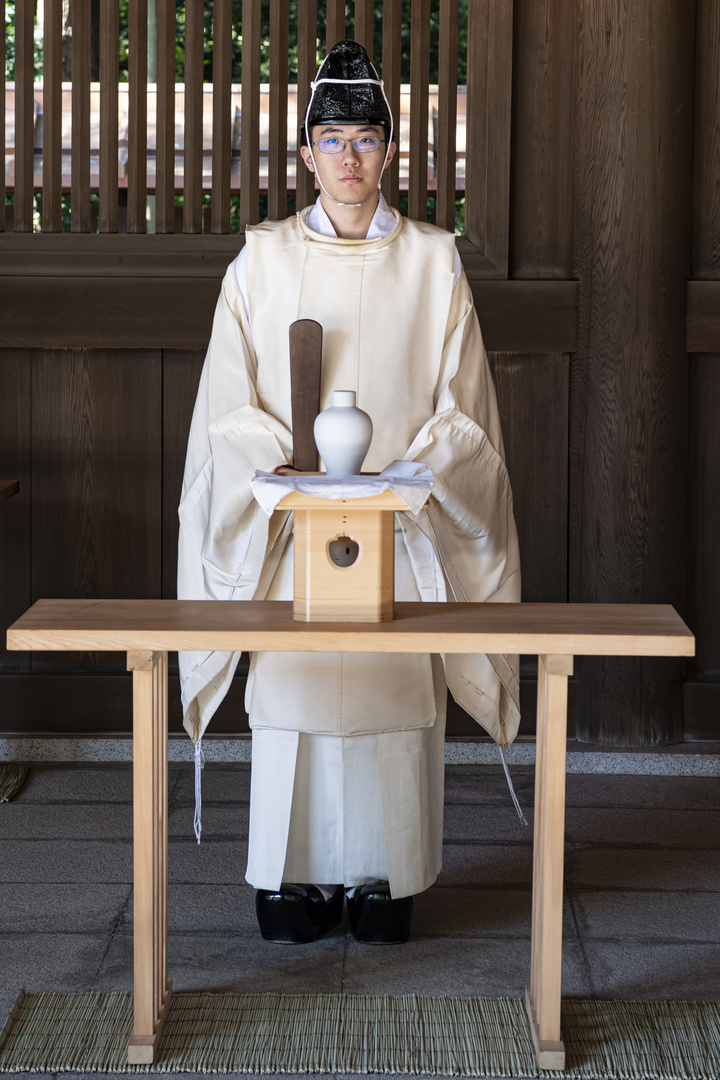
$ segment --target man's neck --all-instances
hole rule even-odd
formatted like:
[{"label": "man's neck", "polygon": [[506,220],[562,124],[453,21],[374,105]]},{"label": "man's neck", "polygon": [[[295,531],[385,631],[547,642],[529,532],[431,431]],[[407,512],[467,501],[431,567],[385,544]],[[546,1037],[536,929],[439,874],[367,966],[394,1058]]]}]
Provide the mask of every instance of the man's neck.
[{"label": "man's neck", "polygon": [[360,205],[355,206],[338,203],[321,192],[321,204],[332,224],[338,237],[346,239],[364,239],[367,235],[369,228],[378,206],[378,197],[377,193]]}]

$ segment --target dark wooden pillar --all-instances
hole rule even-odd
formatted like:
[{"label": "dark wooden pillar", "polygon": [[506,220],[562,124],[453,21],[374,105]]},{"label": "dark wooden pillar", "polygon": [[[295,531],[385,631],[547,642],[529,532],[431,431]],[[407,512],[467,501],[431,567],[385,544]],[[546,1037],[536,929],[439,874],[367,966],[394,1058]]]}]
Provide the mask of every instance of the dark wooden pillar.
[{"label": "dark wooden pillar", "polygon": [[[577,87],[575,246],[577,272],[581,283],[580,349],[572,364],[570,479],[570,600],[600,602],[665,602],[686,610],[687,419],[689,388],[688,359],[685,350],[685,294],[690,271],[695,27],[695,0],[580,0]],[[681,690],[682,665],[671,660],[612,659],[579,661],[578,737],[586,741],[621,746],[652,746],[682,739]]]},{"label": "dark wooden pillar", "polygon": [[720,295],[720,201],[717,194],[720,175],[720,141],[716,135],[720,126],[720,0],[698,0],[696,78],[693,228],[693,278],[702,282],[704,334],[698,336],[692,295],[688,307],[688,335],[691,348],[703,351],[693,356],[691,369],[689,622],[697,636],[697,654],[684,689],[685,739],[720,739],[720,575],[718,571],[718,538],[720,527]]}]

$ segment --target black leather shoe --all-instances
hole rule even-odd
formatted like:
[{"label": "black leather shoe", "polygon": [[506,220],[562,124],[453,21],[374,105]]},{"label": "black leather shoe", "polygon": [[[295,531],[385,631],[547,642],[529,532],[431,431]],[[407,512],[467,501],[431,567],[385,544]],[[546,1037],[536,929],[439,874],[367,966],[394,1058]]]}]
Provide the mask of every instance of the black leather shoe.
[{"label": "black leather shoe", "polygon": [[279,891],[257,890],[256,895],[256,912],[261,935],[267,941],[291,944],[312,942],[323,936],[338,924],[342,916],[344,892],[343,885],[334,886],[334,891],[328,901],[314,885],[283,884]]},{"label": "black leather shoe", "polygon": [[413,905],[413,896],[391,899],[389,884],[385,881],[366,885],[354,891],[353,895],[348,897],[348,910],[352,932],[357,941],[365,943],[384,944],[404,943],[408,938]]}]

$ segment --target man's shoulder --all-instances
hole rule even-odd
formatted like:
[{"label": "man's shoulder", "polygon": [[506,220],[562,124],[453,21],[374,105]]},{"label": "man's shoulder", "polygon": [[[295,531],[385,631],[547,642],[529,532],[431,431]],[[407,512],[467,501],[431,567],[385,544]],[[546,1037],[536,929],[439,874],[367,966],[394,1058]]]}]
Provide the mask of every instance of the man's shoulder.
[{"label": "man's shoulder", "polygon": [[262,240],[271,237],[293,236],[297,235],[298,230],[297,213],[285,219],[277,221],[270,220],[266,220],[260,223],[246,226],[246,240],[253,239],[257,239]]},{"label": "man's shoulder", "polygon": [[455,241],[455,236],[446,230],[429,222],[420,221],[406,217],[402,217],[403,228],[422,236],[439,244],[443,244],[449,246],[453,245]]},{"label": "man's shoulder", "polygon": [[448,269],[454,268],[456,261],[455,235],[430,223],[403,217],[401,233],[407,249],[412,250],[414,258],[429,260],[440,266],[444,264]]}]

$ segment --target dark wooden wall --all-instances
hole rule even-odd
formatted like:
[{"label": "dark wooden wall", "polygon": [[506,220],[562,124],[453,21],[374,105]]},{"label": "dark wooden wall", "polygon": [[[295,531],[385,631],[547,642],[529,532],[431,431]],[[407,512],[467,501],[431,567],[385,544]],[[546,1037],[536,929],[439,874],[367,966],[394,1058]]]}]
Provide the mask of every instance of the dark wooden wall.
[{"label": "dark wooden wall", "polygon": [[[720,404],[720,79],[720,0],[514,0],[509,277],[504,281],[472,281],[498,390],[521,543],[524,599],[547,601],[672,602],[698,634],[698,657],[689,669],[672,661],[593,660],[576,664],[577,734],[587,742],[638,746],[720,736],[720,654],[720,576],[717,571],[720,438],[715,420]],[[172,596],[174,592],[176,513],[187,428],[220,275],[235,245],[232,237],[154,237],[152,252],[77,236],[72,258],[48,248],[40,261],[23,238],[7,236],[0,267],[0,471],[22,479],[22,494],[0,508],[0,543],[5,567],[0,596],[0,619],[5,626],[38,596]],[[1,659],[2,731],[127,731],[130,695],[128,677],[112,658],[5,654]],[[240,729],[242,688],[240,679],[233,700],[216,719],[215,732]],[[523,662],[524,730],[532,731],[533,664]],[[173,727],[179,727],[177,692],[173,692]],[[472,731],[457,717],[452,732]]]},{"label": "dark wooden wall", "polygon": [[720,309],[720,5],[714,0],[698,0],[697,11],[692,277],[688,290],[688,351],[692,353],[690,367],[690,412],[689,621],[697,635],[697,654],[683,689],[686,734],[694,738],[720,738],[720,573],[718,567],[720,517]]}]

